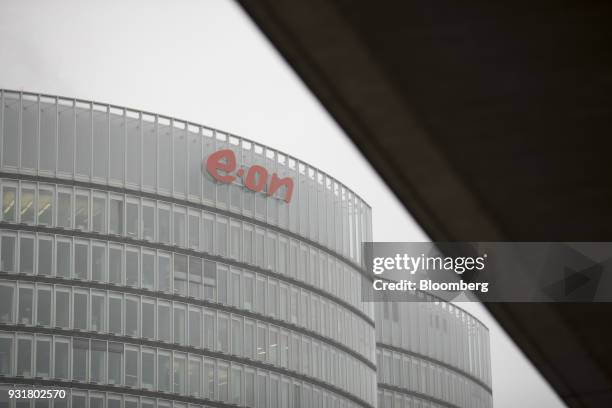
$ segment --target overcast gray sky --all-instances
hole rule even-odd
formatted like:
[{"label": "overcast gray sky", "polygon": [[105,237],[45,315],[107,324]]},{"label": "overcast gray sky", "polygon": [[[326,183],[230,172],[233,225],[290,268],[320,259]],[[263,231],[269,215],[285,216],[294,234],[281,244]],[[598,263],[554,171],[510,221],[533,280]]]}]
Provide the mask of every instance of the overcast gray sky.
[{"label": "overcast gray sky", "polygon": [[[229,0],[137,0],[133,1],[21,0],[0,0],[0,87],[89,99],[161,113],[219,128],[283,150],[329,173],[350,187],[373,207],[374,238],[379,241],[427,241],[426,236],[337,125],[239,7]],[[461,304],[489,326],[491,334],[494,403],[496,408],[532,407],[555,408],[564,405],[480,304]]]}]

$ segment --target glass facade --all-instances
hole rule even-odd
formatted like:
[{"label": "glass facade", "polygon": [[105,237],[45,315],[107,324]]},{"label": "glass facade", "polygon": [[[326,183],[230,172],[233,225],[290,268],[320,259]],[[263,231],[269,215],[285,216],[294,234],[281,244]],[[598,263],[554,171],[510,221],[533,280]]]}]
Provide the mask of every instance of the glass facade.
[{"label": "glass facade", "polygon": [[478,320],[460,308],[437,299],[426,293],[417,293],[414,301],[398,302],[379,302],[375,304],[377,379],[377,406],[381,408],[428,407],[492,408],[492,381],[488,329]]},{"label": "glass facade", "polygon": [[[233,406],[264,407],[372,407],[376,405],[376,374],[374,306],[361,301],[361,242],[371,239],[371,210],[358,196],[326,174],[294,158],[264,146],[210,128],[154,114],[66,98],[2,91],[0,181],[0,380],[4,389],[32,385],[69,390],[65,400],[31,402],[34,407],[176,407]],[[222,149],[232,149],[241,168],[262,165],[269,173],[294,179],[293,199],[289,202],[244,188],[240,177],[232,184],[217,183],[201,166],[209,154]],[[15,407],[5,399],[6,393],[0,391],[0,407]]]},{"label": "glass facade", "polygon": [[[358,196],[330,176],[294,158],[254,142],[199,125],[149,113],[80,100],[2,90],[0,120],[0,407],[187,408],[214,406],[351,408],[356,407],[490,407],[490,368],[487,329],[466,313],[443,303],[374,304],[361,301],[362,242],[372,240],[370,208]],[[220,149],[232,149],[241,169],[256,165],[295,181],[291,202],[246,189],[239,177],[231,184],[218,183],[202,167],[203,160]],[[67,399],[9,402],[3,389],[33,386],[67,389]]]}]

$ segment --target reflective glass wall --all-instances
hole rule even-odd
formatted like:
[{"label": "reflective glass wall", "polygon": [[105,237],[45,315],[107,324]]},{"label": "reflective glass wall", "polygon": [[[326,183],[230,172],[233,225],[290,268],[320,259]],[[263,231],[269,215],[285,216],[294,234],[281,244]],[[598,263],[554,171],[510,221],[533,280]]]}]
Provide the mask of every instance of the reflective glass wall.
[{"label": "reflective glass wall", "polygon": [[430,408],[454,407],[467,408],[489,408],[493,407],[489,335],[488,330],[481,322],[460,308],[437,299],[426,293],[418,293],[413,301],[375,303],[377,377],[378,384],[377,397],[379,408],[425,407]]},{"label": "reflective glass wall", "polygon": [[[0,120],[0,384],[5,388],[41,386],[68,390],[65,400],[36,400],[31,407],[175,407],[230,406],[269,407],[371,407],[377,404],[374,305],[361,302],[361,242],[371,239],[371,210],[359,197],[328,175],[278,151],[203,126],[143,112],[72,99],[2,91]],[[282,177],[293,177],[295,186],[291,203],[246,189],[239,178],[232,184],[218,183],[201,168],[209,154],[220,149],[233,149],[240,167],[260,165]],[[0,400],[0,407],[29,406],[30,402],[10,402]]]}]

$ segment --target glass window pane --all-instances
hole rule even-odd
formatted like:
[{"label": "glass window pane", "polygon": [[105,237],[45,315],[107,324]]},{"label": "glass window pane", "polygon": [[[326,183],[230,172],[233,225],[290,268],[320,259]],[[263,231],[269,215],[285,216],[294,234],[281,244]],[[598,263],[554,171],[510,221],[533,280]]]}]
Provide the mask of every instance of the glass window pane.
[{"label": "glass window pane", "polygon": [[167,342],[171,342],[171,330],[170,326],[171,324],[171,320],[170,305],[161,303],[158,306],[158,340]]},{"label": "glass window pane", "polygon": [[58,194],[57,217],[57,226],[67,228],[71,228],[72,224],[71,223],[72,195],[68,192],[64,192],[60,191]]},{"label": "glass window pane", "polygon": [[109,282],[119,285],[122,283],[122,279],[123,273],[122,274],[123,258],[123,252],[121,248],[111,247],[109,249]]},{"label": "glass window pane", "polygon": [[35,190],[32,188],[28,188],[22,187],[21,192],[21,201],[20,214],[22,223],[35,223],[35,208],[34,204],[35,196]]},{"label": "glass window pane", "polygon": [[71,243],[66,241],[62,241],[58,240],[56,243],[56,275],[61,276],[67,278],[71,276],[71,267],[70,269],[71,261]]},{"label": "glass window pane", "polygon": [[173,130],[174,134],[174,191],[180,194],[184,194],[186,189],[186,180],[187,176],[186,169],[187,160],[186,143],[186,133],[184,129],[180,129],[175,126]]},{"label": "glass window pane", "polygon": [[189,257],[189,295],[198,299],[202,299],[202,259],[198,257]]},{"label": "glass window pane", "polygon": [[72,344],[73,342],[73,360],[72,375],[73,379],[83,381],[87,381],[88,366],[89,341],[85,339],[80,339],[74,338]]},{"label": "glass window pane", "polygon": [[142,216],[143,240],[154,241],[155,237],[155,212],[154,207],[146,205],[142,205]]},{"label": "glass window pane", "polygon": [[48,190],[40,188],[38,196],[38,223],[45,225],[53,225],[53,191]]},{"label": "glass window pane", "polygon": [[19,109],[20,103],[18,95],[5,93],[3,110],[4,109],[3,125],[4,129],[3,146],[3,166],[18,167],[19,151]]},{"label": "glass window pane", "polygon": [[171,360],[169,355],[160,352],[158,355],[158,390],[167,392],[171,392]]},{"label": "glass window pane", "polygon": [[201,360],[189,360],[189,370],[188,374],[189,382],[189,392],[188,390],[189,396],[200,397],[201,372]]},{"label": "glass window pane", "polygon": [[170,244],[170,212],[169,208],[159,207],[158,210],[158,241],[160,242]]},{"label": "glass window pane", "polygon": [[51,290],[46,288],[38,288],[37,293],[37,325],[50,326],[51,324]]},{"label": "glass window pane", "polygon": [[0,375],[9,376],[12,374],[13,360],[13,338],[8,338],[0,337]]},{"label": "glass window pane", "polygon": [[138,337],[139,317],[139,302],[137,298],[126,297],[125,317],[126,333],[124,334],[135,337]]},{"label": "glass window pane", "polygon": [[138,252],[130,251],[126,251],[126,285],[131,286],[138,286],[139,266],[139,259]]},{"label": "glass window pane", "polygon": [[32,353],[32,340],[27,338],[18,338],[17,343],[18,348],[17,353],[17,376],[31,377],[32,375],[31,369],[32,359],[31,361]]},{"label": "glass window pane", "polygon": [[70,307],[70,293],[56,290],[55,293],[55,326],[65,328],[69,327]]},{"label": "glass window pane", "polygon": [[170,257],[165,255],[159,255],[158,258],[158,290],[168,292],[170,292],[172,283],[171,278],[171,270]]},{"label": "glass window pane", "polygon": [[121,298],[109,296],[109,321],[108,328],[109,332],[114,333],[120,335],[122,332],[122,300]]},{"label": "glass window pane", "polygon": [[76,229],[85,231],[89,229],[88,227],[89,223],[88,221],[89,211],[89,198],[87,195],[77,194],[75,198],[75,227]]},{"label": "glass window pane", "polygon": [[53,241],[50,239],[44,239],[39,237],[38,242],[38,275],[52,275],[53,259]]},{"label": "glass window pane", "polygon": [[142,301],[142,337],[150,339],[155,339],[155,306],[154,302]]},{"label": "glass window pane", "polygon": [[225,353],[229,353],[229,320],[227,315],[219,313],[218,316],[217,344],[217,350]]},{"label": "glass window pane", "polygon": [[139,204],[127,201],[126,206],[126,236],[136,239],[138,238],[138,219],[139,221],[138,212],[138,205]]},{"label": "glass window pane", "polygon": [[189,345],[193,347],[199,348],[201,345],[201,336],[202,328],[201,326],[202,322],[201,311],[198,307],[198,309],[189,309]]},{"label": "glass window pane", "polygon": [[127,148],[126,156],[128,158],[126,169],[126,181],[131,184],[140,185],[140,174],[141,134],[140,119],[138,118],[127,117],[126,132],[126,150]]},{"label": "glass window pane", "polygon": [[66,341],[58,341],[56,338],[54,346],[54,362],[55,360],[54,369],[54,377],[62,379],[69,379],[69,343]]},{"label": "glass window pane", "polygon": [[110,117],[110,175],[111,179],[121,182],[123,182],[124,174],[124,150],[125,128],[125,115],[113,113],[109,115]]},{"label": "glass window pane", "polygon": [[58,144],[59,148],[58,155],[58,170],[67,173],[73,173],[75,137],[75,119],[74,114],[75,112],[73,107],[58,106],[58,115],[59,121],[58,126],[59,130],[58,139]]},{"label": "glass window pane", "polygon": [[204,261],[204,278],[203,283],[204,287],[204,291],[203,295],[206,300],[216,301],[216,288],[217,284],[216,263],[211,261]]},{"label": "glass window pane", "polygon": [[94,197],[92,204],[92,230],[101,233],[106,234],[106,197]]},{"label": "glass window pane", "polygon": [[153,390],[155,386],[155,353],[151,350],[143,350],[142,355],[142,387],[148,389]]},{"label": "glass window pane", "polygon": [[174,257],[174,292],[182,296],[187,296],[187,274],[188,270],[187,266],[188,260],[187,256],[175,254]]},{"label": "glass window pane", "polygon": [[117,235],[123,235],[123,200],[118,198],[111,198],[110,200],[109,233]]},{"label": "glass window pane", "polygon": [[96,152],[93,155],[93,176],[98,178],[105,179],[107,178],[108,154],[109,148],[108,143],[109,133],[108,114],[106,111],[102,112],[95,110],[93,112],[93,152]]},{"label": "glass window pane", "polygon": [[190,130],[188,140],[189,166],[189,194],[198,197],[202,196],[201,195],[202,175],[201,170],[202,154],[201,135],[194,133]]},{"label": "glass window pane", "polygon": [[92,117],[90,109],[84,109],[76,107],[76,116],[76,173],[83,176],[89,177],[91,173],[91,159],[92,153],[91,149],[92,125]]},{"label": "glass window pane", "polygon": [[92,280],[102,282],[106,282],[106,248],[102,246],[94,245],[92,247]]},{"label": "glass window pane", "polygon": [[2,189],[3,196],[2,207],[2,219],[6,221],[15,221],[16,219],[15,215],[16,199],[16,188],[11,186],[3,186]]},{"label": "glass window pane", "polygon": [[107,343],[104,341],[100,341],[92,340],[91,343],[91,370],[90,374],[91,376],[90,381],[98,382],[102,383],[106,382],[106,347]]},{"label": "glass window pane", "polygon": [[123,344],[119,343],[108,343],[108,383],[110,384],[117,385],[121,384],[121,375],[123,371]]},{"label": "glass window pane", "polygon": [[186,225],[186,217],[184,209],[176,209],[174,212],[174,244],[181,247],[185,247]]},{"label": "glass window pane", "polygon": [[20,239],[20,257],[19,268],[21,273],[34,274],[34,238],[30,237],[22,236]]},{"label": "glass window pane", "polygon": [[92,308],[91,326],[91,330],[99,332],[103,332],[105,329],[104,325],[105,321],[105,296],[102,294],[92,294],[91,306]]},{"label": "glass window pane", "polygon": [[55,172],[56,166],[56,146],[57,110],[55,104],[45,103],[41,103],[40,116],[40,169],[52,172]]},{"label": "glass window pane", "polygon": [[21,168],[37,169],[38,139],[38,103],[36,100],[32,101],[23,99],[22,104],[22,126],[21,130],[22,134],[21,155]]},{"label": "glass window pane", "polygon": [[182,395],[186,395],[186,382],[185,378],[186,364],[186,360],[184,355],[175,354],[174,361],[174,378],[173,376],[174,385],[173,389],[175,393]]},{"label": "glass window pane", "polygon": [[158,168],[159,184],[159,188],[166,191],[171,191],[172,181],[172,161],[171,130],[166,124],[158,123],[158,141],[159,145],[158,156],[159,163]]},{"label": "glass window pane", "polygon": [[[126,347],[125,352],[125,385],[133,387],[138,387],[138,351]],[[153,372],[151,369],[149,372]]]},{"label": "glass window pane", "polygon": [[10,286],[0,285],[0,323],[13,323],[13,313],[14,291],[15,293],[14,287]]},{"label": "glass window pane", "polygon": [[147,253],[142,253],[142,287],[150,290],[154,290],[155,286],[155,254]]},{"label": "glass window pane", "polygon": [[2,271],[9,272],[15,272],[15,237],[11,236],[1,236],[1,253],[0,266]]},{"label": "glass window pane", "polygon": [[18,322],[27,325],[31,325],[33,321],[33,288],[19,287],[19,313]]},{"label": "glass window pane", "polygon": [[74,271],[75,275],[78,279],[87,280],[88,278],[88,245],[83,243],[75,243],[74,247],[75,251]]},{"label": "glass window pane", "polygon": [[73,314],[74,318],[74,328],[78,329],[87,330],[87,324],[88,298],[87,294],[83,293],[75,293],[74,296]]},{"label": "glass window pane", "polygon": [[174,306],[174,317],[173,321],[174,327],[174,342],[181,345],[185,345],[186,320],[186,311],[184,307],[180,307]]}]

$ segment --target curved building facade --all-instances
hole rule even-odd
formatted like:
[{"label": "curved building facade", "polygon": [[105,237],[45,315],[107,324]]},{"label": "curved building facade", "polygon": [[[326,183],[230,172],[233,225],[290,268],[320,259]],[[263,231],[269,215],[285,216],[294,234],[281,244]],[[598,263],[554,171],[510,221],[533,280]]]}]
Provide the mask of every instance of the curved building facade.
[{"label": "curved building facade", "polygon": [[[375,407],[376,387],[374,305],[361,302],[361,242],[371,239],[371,210],[358,196],[330,176],[284,153],[214,129],[160,115],[89,101],[2,90],[0,121],[1,136],[0,183],[1,202],[0,239],[0,384],[4,392],[9,389],[64,389],[67,398],[10,400],[1,392],[0,407],[179,408],[246,406],[251,407]],[[218,151],[224,152],[215,162],[206,161]],[[236,177],[226,177],[230,166]]]},{"label": "curved building facade", "polygon": [[416,293],[416,298],[405,302],[379,302],[375,304],[377,377],[378,384],[377,399],[379,408],[492,408],[492,381],[488,329],[477,319],[457,306],[439,300],[427,293]]}]

